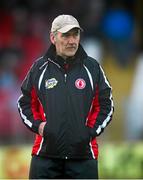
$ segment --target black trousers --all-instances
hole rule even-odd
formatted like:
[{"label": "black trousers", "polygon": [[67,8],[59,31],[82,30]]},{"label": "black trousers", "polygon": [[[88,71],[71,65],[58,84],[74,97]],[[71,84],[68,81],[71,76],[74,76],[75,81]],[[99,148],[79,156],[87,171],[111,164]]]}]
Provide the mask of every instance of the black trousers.
[{"label": "black trousers", "polygon": [[98,164],[97,160],[93,159],[89,160],[73,159],[64,159],[66,160],[60,159],[46,158],[37,156],[33,156],[31,162],[29,177],[29,179],[98,179]]}]

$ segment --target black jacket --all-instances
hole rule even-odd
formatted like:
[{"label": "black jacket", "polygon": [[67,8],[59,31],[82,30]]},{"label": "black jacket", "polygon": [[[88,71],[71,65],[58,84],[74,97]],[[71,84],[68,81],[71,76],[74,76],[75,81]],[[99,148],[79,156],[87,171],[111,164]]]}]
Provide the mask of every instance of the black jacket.
[{"label": "black jacket", "polygon": [[[18,101],[18,108],[23,122],[29,129],[37,134],[35,142],[33,147],[32,154],[56,158],[97,158],[98,154],[98,148],[95,137],[102,133],[104,129],[111,120],[113,112],[113,104],[111,91],[112,89],[107,79],[103,70],[97,61],[87,55],[81,45],[79,48],[74,58],[69,59],[65,61],[60,57],[56,56],[55,48],[52,44],[45,56],[40,58],[34,63],[23,82],[21,87],[22,93]],[[42,138],[38,133],[38,128],[41,122],[47,121]],[[65,67],[67,63],[68,68]]]}]

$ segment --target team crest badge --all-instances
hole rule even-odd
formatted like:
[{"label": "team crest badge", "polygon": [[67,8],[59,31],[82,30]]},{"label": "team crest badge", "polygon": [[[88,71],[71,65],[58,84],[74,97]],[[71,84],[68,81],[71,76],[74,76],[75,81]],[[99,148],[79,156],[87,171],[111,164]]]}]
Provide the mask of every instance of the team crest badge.
[{"label": "team crest badge", "polygon": [[50,78],[52,79],[45,80],[45,88],[48,89],[54,88],[57,84],[59,82],[54,78]]},{"label": "team crest badge", "polygon": [[75,84],[76,88],[80,89],[84,89],[86,85],[86,83],[84,79],[77,79],[75,82]]}]

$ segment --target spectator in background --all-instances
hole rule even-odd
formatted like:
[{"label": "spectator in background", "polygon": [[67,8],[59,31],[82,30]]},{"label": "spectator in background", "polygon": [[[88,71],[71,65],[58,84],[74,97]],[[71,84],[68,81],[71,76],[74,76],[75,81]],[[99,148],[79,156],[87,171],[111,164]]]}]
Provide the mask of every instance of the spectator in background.
[{"label": "spectator in background", "polygon": [[117,61],[120,67],[127,67],[131,62],[132,58],[133,59],[135,51],[135,37],[134,39],[135,31],[135,23],[133,18],[131,14],[126,10],[122,7],[117,5],[116,4],[120,4],[117,2],[114,4],[117,6],[114,7],[109,9],[105,15],[103,21],[102,29],[106,40],[107,40],[107,45],[108,49],[113,56]]},{"label": "spectator in background", "polygon": [[83,16],[85,31],[83,42],[82,41],[83,46],[89,55],[96,59],[97,59],[98,62],[102,64],[103,54],[103,48],[102,41],[101,24],[105,8],[105,5],[104,0],[99,0],[101,1],[95,0],[90,0],[90,3],[88,3],[88,7],[85,11],[87,12],[86,16]]},{"label": "spectator in background", "polygon": [[16,139],[15,139],[19,130],[18,126],[19,122],[18,120],[19,118],[17,115],[17,110],[15,104],[15,102],[18,96],[19,96],[19,92],[17,88],[18,87],[20,86],[18,79],[16,75],[16,69],[18,68],[20,60],[21,60],[22,56],[21,51],[17,49],[9,48],[3,48],[5,49],[1,49],[0,56],[0,108],[0,132],[1,142],[0,143],[6,143],[14,141],[16,142]]},{"label": "spectator in background", "polygon": [[44,37],[45,27],[45,23],[44,25],[45,20],[41,14],[35,13],[30,13],[24,8],[23,8],[18,7],[13,10],[12,14],[14,26],[13,31],[13,37],[11,40],[11,45],[12,47],[21,48],[23,51],[24,57],[22,62],[21,60],[21,67],[23,68],[19,68],[19,71],[17,71],[19,79],[20,80],[22,81],[27,71],[29,66],[33,63],[33,60],[39,56],[42,51],[44,51],[45,46]]},{"label": "spectator in background", "polygon": [[125,125],[126,129],[125,132],[125,138],[129,140],[139,140],[143,139],[143,85],[142,81],[143,73],[143,53],[142,51],[137,60],[137,65],[135,69],[134,77],[131,89],[127,102],[127,107],[125,112]]},{"label": "spectator in background", "polygon": [[15,87],[17,81],[17,77],[16,76],[15,71],[21,58],[19,57],[21,56],[19,50],[10,48],[3,48],[5,49],[1,49],[0,56],[0,88],[8,89],[11,88]]}]

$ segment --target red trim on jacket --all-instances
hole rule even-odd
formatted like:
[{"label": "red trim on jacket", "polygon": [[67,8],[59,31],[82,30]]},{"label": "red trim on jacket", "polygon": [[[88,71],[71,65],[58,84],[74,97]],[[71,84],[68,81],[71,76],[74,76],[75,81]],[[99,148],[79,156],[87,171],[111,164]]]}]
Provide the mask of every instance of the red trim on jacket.
[{"label": "red trim on jacket", "polygon": [[[91,105],[91,108],[88,115],[86,125],[90,127],[91,128],[93,128],[96,122],[97,117],[100,111],[100,106],[98,96],[99,98],[99,90],[97,85],[96,88],[96,93]],[[96,138],[95,138],[93,139],[92,139],[90,143],[91,143],[92,152],[94,153],[94,157],[96,157],[97,159],[98,155],[98,146],[96,140]]]},{"label": "red trim on jacket", "polygon": [[95,158],[98,159],[98,145],[95,137],[94,139],[92,139],[90,143],[91,143],[91,148]]},{"label": "red trim on jacket", "polygon": [[[31,93],[31,107],[33,114],[34,119],[36,120],[40,119],[41,120],[46,121],[46,119],[44,115],[44,110],[42,105],[37,95],[35,88],[33,86]],[[36,136],[32,150],[32,154],[37,154],[38,150],[39,150],[42,139],[42,137],[40,135],[36,134]]]},{"label": "red trim on jacket", "polygon": [[86,125],[90,127],[93,128],[96,122],[97,117],[100,111],[100,106],[98,96],[99,98],[99,90],[97,86],[96,88],[96,92],[95,97],[94,97],[92,102],[90,111],[89,111],[86,124],[88,124]]},{"label": "red trim on jacket", "polygon": [[31,93],[31,107],[34,119],[37,120],[39,119],[45,121],[46,119],[44,115],[44,112],[43,107],[37,95],[35,88],[33,86]]},{"label": "red trim on jacket", "polygon": [[32,155],[36,155],[40,147],[40,145],[42,141],[42,136],[41,136],[37,134],[36,135],[34,143],[32,150]]}]

